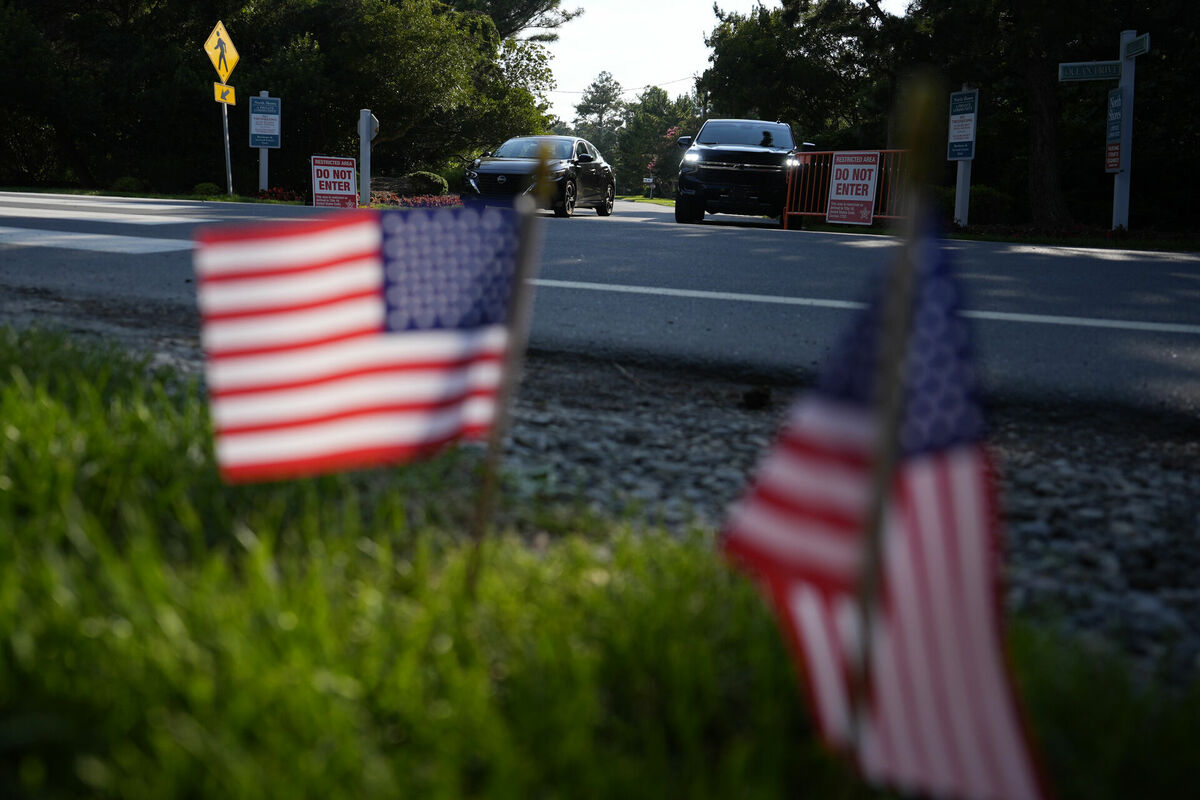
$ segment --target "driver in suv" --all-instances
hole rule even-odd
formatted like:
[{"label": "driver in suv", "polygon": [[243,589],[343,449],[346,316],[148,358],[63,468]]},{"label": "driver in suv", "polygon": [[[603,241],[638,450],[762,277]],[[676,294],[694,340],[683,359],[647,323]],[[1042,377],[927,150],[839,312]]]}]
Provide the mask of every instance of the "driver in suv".
[{"label": "driver in suv", "polygon": [[790,126],[785,123],[743,119],[710,119],[704,123],[697,135],[680,137],[678,145],[686,150],[680,165],[675,206],[676,221],[683,223],[701,222],[705,212],[777,217],[782,215],[785,199],[786,169],[795,164],[796,145]]}]

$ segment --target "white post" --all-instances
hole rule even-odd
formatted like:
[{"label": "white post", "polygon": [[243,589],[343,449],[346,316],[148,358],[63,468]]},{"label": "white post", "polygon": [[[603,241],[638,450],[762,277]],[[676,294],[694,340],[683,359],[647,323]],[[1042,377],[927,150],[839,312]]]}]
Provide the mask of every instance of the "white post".
[{"label": "white post", "polygon": [[957,176],[954,218],[955,223],[960,226],[967,226],[969,218],[969,205],[972,161],[967,159],[957,161]]},{"label": "white post", "polygon": [[1136,30],[1123,30],[1120,35],[1119,56],[1121,63],[1121,76],[1118,84],[1122,92],[1120,154],[1120,170],[1114,174],[1114,188],[1112,226],[1113,230],[1120,228],[1129,229],[1129,199],[1132,152],[1132,128],[1134,104],[1135,63],[1137,57],[1125,55],[1126,44],[1136,37]]},{"label": "white post", "polygon": [[360,177],[359,206],[369,206],[371,201],[370,184],[371,164],[370,160],[371,148],[371,111],[367,109],[361,109],[358,130],[360,137]]},{"label": "white post", "polygon": [[[264,147],[259,147],[259,191],[267,191],[269,187],[268,176],[268,159],[269,149]],[[269,91],[263,90],[259,92],[259,97],[269,97]]]}]

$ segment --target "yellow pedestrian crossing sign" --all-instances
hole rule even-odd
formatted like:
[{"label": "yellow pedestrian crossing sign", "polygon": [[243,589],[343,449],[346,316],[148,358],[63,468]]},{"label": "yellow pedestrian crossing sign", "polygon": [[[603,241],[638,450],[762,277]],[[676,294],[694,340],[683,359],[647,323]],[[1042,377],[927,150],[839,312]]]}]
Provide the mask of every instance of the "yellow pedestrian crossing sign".
[{"label": "yellow pedestrian crossing sign", "polygon": [[217,102],[235,106],[236,102],[235,91],[234,87],[221,83],[214,83],[214,98]]},{"label": "yellow pedestrian crossing sign", "polygon": [[227,81],[229,76],[238,62],[239,56],[222,22],[219,20],[205,43],[204,49],[223,83]]}]

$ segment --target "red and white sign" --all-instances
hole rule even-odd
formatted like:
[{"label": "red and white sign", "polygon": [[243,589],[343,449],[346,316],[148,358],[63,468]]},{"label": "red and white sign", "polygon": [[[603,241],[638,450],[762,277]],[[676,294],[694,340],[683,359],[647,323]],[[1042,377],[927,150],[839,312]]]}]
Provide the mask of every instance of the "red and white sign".
[{"label": "red and white sign", "polygon": [[312,156],[312,169],[313,205],[319,207],[357,208],[358,204],[358,196],[356,180],[356,159],[350,158]]},{"label": "red and white sign", "polygon": [[877,151],[833,152],[832,167],[826,222],[868,225],[873,221],[874,199],[881,154]]},{"label": "red and white sign", "polygon": [[1121,170],[1121,143],[1119,142],[1110,142],[1106,144],[1106,157],[1105,164],[1107,172],[1117,172]]}]

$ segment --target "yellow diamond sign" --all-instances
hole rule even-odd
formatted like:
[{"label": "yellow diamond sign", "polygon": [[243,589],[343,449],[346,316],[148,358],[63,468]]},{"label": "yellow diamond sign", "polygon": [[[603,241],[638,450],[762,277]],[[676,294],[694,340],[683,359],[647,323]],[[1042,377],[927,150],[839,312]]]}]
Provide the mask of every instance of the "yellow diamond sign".
[{"label": "yellow diamond sign", "polygon": [[214,83],[214,98],[217,102],[235,106],[236,102],[235,91],[234,87],[221,83]]},{"label": "yellow diamond sign", "polygon": [[229,76],[238,62],[239,56],[222,22],[219,20],[205,43],[204,49],[223,83],[227,81]]}]

